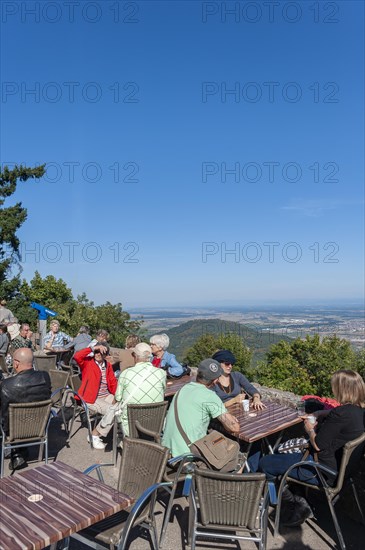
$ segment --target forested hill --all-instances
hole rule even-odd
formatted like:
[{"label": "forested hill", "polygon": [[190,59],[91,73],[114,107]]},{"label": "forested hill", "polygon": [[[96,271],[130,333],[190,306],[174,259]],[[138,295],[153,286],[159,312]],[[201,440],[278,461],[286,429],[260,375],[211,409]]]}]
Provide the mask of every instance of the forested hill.
[{"label": "forested hill", "polygon": [[202,319],[189,321],[166,331],[170,339],[169,351],[176,354],[178,360],[183,360],[188,350],[195,342],[200,337],[205,334],[209,334],[216,335],[224,333],[232,333],[241,336],[242,340],[253,352],[252,365],[256,365],[258,361],[264,359],[264,356],[271,346],[281,340],[289,341],[292,339],[284,335],[275,334],[270,331],[264,331],[260,326],[246,325],[235,322],[218,319]]}]

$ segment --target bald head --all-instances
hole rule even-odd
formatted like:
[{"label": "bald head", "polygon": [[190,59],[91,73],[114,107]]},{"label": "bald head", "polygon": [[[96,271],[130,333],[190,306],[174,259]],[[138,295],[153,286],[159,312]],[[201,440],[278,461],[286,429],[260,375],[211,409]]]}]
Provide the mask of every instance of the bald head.
[{"label": "bald head", "polygon": [[13,357],[13,365],[16,372],[19,372],[23,370],[33,369],[33,351],[28,348],[19,348],[14,352]]}]

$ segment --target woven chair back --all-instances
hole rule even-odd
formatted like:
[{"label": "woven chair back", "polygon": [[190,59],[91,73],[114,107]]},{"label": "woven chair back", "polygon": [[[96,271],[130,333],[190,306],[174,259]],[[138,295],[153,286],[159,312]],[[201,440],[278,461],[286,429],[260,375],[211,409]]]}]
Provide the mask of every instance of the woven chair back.
[{"label": "woven chair back", "polygon": [[39,402],[9,404],[9,436],[8,441],[15,441],[25,439],[34,439],[44,437],[45,435],[52,404],[52,399]]}]

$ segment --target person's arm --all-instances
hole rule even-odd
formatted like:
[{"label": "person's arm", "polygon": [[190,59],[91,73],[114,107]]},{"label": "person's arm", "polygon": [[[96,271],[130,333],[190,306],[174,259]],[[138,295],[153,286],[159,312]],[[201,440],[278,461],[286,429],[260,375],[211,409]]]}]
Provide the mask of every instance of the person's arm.
[{"label": "person's arm", "polygon": [[73,338],[67,334],[63,333],[62,332],[62,336],[65,341],[66,339],[66,343],[69,344],[73,341]]},{"label": "person's arm", "polygon": [[[252,403],[253,409],[258,410],[262,410],[267,407],[261,402],[261,396],[257,389],[249,381],[246,376],[241,373],[237,373],[239,383],[241,387],[246,392],[252,397]],[[241,401],[244,397],[240,399]]]},{"label": "person's arm", "polygon": [[87,360],[86,359],[91,352],[94,350],[90,347],[80,350],[75,353],[73,358],[80,368],[82,370],[85,366],[87,364]]},{"label": "person's arm", "polygon": [[231,414],[226,412],[222,414],[218,417],[217,418],[221,423],[226,430],[231,433],[239,433],[239,423],[237,419]]},{"label": "person's arm", "polygon": [[316,441],[316,434],[315,427],[317,423],[313,425],[314,424],[310,423],[305,417],[304,422],[304,428],[309,437],[309,440],[311,444],[315,451],[320,451],[320,448],[317,446]]},{"label": "person's arm", "polygon": [[181,364],[179,363],[174,355],[168,352],[165,352],[163,358],[162,356],[162,361],[164,361],[168,366],[168,373],[172,375],[173,376],[180,376],[183,372],[183,368]]},{"label": "person's arm", "polygon": [[52,346],[55,335],[53,332],[48,332],[50,333],[47,333],[44,339],[44,349],[52,349]]}]

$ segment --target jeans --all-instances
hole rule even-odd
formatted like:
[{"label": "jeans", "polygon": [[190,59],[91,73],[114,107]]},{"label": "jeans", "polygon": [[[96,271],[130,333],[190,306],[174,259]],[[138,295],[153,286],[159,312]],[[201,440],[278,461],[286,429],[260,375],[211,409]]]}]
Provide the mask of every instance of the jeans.
[{"label": "jeans", "polygon": [[[301,461],[304,453],[276,453],[262,457],[259,463],[259,471],[265,473],[268,480],[273,481],[279,476],[285,473],[289,467],[296,463]],[[291,471],[290,475],[291,477],[317,486],[319,482],[314,469],[303,466]],[[306,460],[309,462],[313,462],[313,458],[310,454]]]}]

